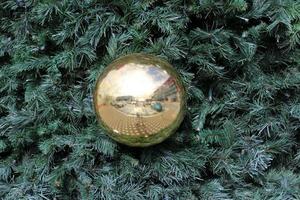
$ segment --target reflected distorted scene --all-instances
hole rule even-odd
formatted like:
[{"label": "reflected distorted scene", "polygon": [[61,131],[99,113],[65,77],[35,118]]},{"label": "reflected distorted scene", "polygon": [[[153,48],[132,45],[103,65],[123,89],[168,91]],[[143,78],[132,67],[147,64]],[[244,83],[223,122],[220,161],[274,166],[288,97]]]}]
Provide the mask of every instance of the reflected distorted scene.
[{"label": "reflected distorted scene", "polygon": [[96,93],[96,108],[98,113],[105,124],[118,134],[133,135],[142,135],[146,137],[156,133],[173,123],[177,116],[180,110],[180,88],[177,84],[176,79],[169,74],[166,70],[157,66],[149,64],[141,64],[132,62],[132,63],[121,64],[117,67],[111,70],[97,83],[98,85]]}]

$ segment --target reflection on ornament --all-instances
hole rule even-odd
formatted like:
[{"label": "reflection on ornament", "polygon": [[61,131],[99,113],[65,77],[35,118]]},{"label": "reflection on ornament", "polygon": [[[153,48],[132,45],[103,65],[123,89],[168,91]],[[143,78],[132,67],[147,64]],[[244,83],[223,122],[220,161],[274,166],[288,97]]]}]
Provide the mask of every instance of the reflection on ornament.
[{"label": "reflection on ornament", "polygon": [[137,146],[144,147],[159,143],[175,132],[183,119],[186,108],[186,102],[185,91],[177,73],[169,63],[152,55],[144,54],[132,54],[120,58],[112,62],[101,75],[97,81],[94,93],[94,107],[98,118],[104,129],[106,129],[109,136],[119,142],[131,146]]}]

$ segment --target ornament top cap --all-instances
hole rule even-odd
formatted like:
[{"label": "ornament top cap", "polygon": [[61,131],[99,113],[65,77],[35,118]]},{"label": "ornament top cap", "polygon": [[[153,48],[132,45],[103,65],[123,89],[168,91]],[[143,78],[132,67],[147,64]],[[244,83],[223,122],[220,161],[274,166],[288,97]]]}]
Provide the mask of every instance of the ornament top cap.
[{"label": "ornament top cap", "polygon": [[184,88],[178,74],[172,66],[167,62],[153,55],[141,53],[134,53],[119,58],[113,61],[98,78],[94,94],[94,107],[99,120],[103,128],[107,130],[108,135],[117,141],[126,145],[143,147],[159,143],[175,132],[182,121],[185,113],[186,100]]}]

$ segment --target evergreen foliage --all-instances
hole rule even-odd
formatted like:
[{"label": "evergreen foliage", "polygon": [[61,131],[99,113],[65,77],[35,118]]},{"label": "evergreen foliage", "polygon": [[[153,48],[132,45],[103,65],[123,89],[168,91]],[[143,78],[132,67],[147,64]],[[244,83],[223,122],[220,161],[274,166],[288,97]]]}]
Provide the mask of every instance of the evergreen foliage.
[{"label": "evergreen foliage", "polygon": [[[300,2],[296,0],[140,0],[0,0],[0,199],[128,199],[132,200],[151,199],[190,199],[224,200],[237,199],[247,200],[274,199],[300,200],[300,70]],[[98,125],[92,105],[92,96],[96,78],[109,63],[118,57],[133,52],[151,53],[167,60],[179,71],[188,93],[188,113],[180,128],[170,139],[156,146],[140,149],[123,146],[109,139]]]}]

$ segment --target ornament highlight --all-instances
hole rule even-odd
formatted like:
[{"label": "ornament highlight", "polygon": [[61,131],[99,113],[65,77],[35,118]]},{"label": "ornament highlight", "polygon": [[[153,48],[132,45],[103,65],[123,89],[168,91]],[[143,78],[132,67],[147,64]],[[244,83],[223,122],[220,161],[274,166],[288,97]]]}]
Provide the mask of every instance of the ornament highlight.
[{"label": "ornament highlight", "polygon": [[161,142],[171,135],[178,128],[184,117],[186,110],[186,94],[182,83],[177,72],[169,63],[157,57],[147,54],[136,53],[124,56],[113,61],[98,78],[94,93],[94,106],[99,122],[107,132],[108,136],[121,143],[131,146],[144,147],[156,144]]}]

